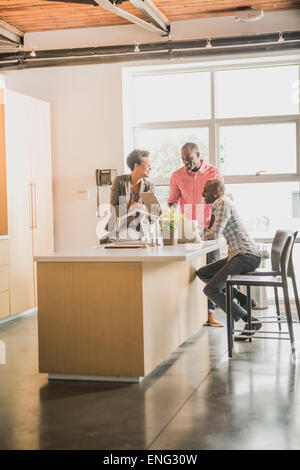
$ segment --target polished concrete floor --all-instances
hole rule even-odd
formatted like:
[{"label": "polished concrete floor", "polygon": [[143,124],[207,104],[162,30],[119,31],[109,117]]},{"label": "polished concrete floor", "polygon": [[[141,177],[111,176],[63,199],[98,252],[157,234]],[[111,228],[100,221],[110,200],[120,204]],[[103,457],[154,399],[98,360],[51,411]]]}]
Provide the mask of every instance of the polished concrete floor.
[{"label": "polished concrete floor", "polygon": [[[48,381],[47,374],[38,374],[37,333],[37,321],[35,313],[0,326],[0,340],[6,345],[6,364],[0,364],[0,449],[160,449],[300,449],[300,381],[299,377],[300,357],[300,341],[297,350],[299,357],[295,362],[291,361],[289,341],[255,340],[246,344],[235,344],[234,357],[229,361],[227,357],[225,328],[202,328],[139,384],[130,384]],[[300,339],[300,325],[295,325],[296,338]],[[217,318],[225,320],[224,315],[220,313]]]}]

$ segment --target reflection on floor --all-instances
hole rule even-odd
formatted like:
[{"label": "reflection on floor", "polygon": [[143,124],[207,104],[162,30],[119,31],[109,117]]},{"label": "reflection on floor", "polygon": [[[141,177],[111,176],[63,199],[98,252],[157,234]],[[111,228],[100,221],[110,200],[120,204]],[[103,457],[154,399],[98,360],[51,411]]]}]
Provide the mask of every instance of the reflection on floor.
[{"label": "reflection on floor", "polygon": [[[201,449],[300,449],[300,396],[299,391],[300,341],[297,348],[299,357],[298,363],[293,364],[290,359],[290,346],[288,341],[262,340],[244,344],[235,344],[234,358],[229,361],[227,357],[226,329],[204,327],[173,354],[140,384],[53,382],[49,383],[47,375],[38,373],[37,335],[36,315],[32,314],[0,327],[0,341],[4,342],[6,349],[6,365],[0,364],[0,449]],[[295,325],[296,338],[300,340],[300,325]],[[226,316],[220,313],[217,318],[224,321]]]}]

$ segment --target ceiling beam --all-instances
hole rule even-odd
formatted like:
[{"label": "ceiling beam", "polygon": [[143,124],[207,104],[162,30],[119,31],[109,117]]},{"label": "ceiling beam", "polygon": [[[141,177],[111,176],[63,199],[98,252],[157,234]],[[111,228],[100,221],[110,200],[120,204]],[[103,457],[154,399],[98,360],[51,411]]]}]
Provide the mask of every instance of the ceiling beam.
[{"label": "ceiling beam", "polygon": [[69,3],[81,4],[90,5],[97,5],[97,3],[93,0],[45,0],[48,1],[54,2]]},{"label": "ceiling beam", "polygon": [[23,45],[24,33],[15,28],[7,23],[1,20],[0,21],[0,36],[6,40],[7,42],[19,45]]},{"label": "ceiling beam", "polygon": [[97,3],[103,8],[139,26],[152,32],[158,33],[163,36],[167,36],[169,34],[169,30],[166,26],[164,27],[158,26],[152,23],[149,23],[122,9],[118,7],[109,0],[96,0]]},{"label": "ceiling beam", "polygon": [[136,8],[142,12],[142,13],[151,23],[167,32],[170,30],[170,23],[167,18],[151,0],[129,0]]}]

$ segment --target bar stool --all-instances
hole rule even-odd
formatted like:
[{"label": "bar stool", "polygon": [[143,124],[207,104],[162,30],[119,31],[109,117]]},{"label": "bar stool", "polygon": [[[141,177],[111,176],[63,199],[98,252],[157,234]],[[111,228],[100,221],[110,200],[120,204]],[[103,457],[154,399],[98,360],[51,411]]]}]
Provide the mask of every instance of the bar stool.
[{"label": "bar stool", "polygon": [[[271,272],[266,269],[258,269],[254,272],[246,273],[248,274],[260,276],[276,276],[280,275],[280,266],[278,262],[278,256],[276,256],[277,244],[277,239],[282,236],[280,230],[276,232],[276,233],[272,243],[271,254]],[[298,231],[293,233],[293,242],[291,250],[287,273],[288,278],[292,279],[292,284],[294,293],[294,297],[296,305],[298,318],[300,323],[300,305],[297,286],[295,272],[293,262],[293,252],[294,244],[298,235]],[[278,293],[278,288],[274,287],[276,309],[278,320],[280,317],[280,309]],[[279,321],[278,324],[279,330],[281,330],[281,324]]]},{"label": "bar stool", "polygon": [[[263,334],[267,336],[259,336],[256,338],[275,339],[290,339],[293,356],[295,352],[293,327],[293,322],[290,307],[290,302],[288,290],[288,270],[289,262],[295,238],[293,233],[289,231],[277,231],[272,244],[272,266],[279,267],[270,275],[255,275],[251,273],[240,275],[229,275],[226,281],[227,317],[228,353],[229,357],[232,357],[233,337],[233,332],[241,330],[234,330],[231,310],[231,306],[233,299],[232,290],[234,285],[242,285],[247,287],[247,305],[246,309],[248,314],[247,330],[243,330],[247,334],[248,332],[250,336],[245,335],[245,338],[251,340],[251,334],[255,332],[252,328],[251,309],[251,286],[261,286],[279,288],[280,286],[283,290],[286,317],[283,321],[280,315],[276,317],[278,322],[288,324],[288,332],[256,331],[256,333]],[[267,335],[273,333],[280,335],[289,335],[289,338],[282,336],[272,337]],[[260,323],[271,323],[268,320]]]}]

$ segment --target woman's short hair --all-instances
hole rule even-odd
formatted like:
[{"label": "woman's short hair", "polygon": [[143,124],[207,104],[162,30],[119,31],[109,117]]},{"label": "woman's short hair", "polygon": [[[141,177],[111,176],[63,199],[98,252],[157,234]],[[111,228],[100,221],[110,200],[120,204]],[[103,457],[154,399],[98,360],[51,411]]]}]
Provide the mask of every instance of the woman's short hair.
[{"label": "woman's short hair", "polygon": [[142,158],[148,158],[149,156],[149,151],[143,150],[135,149],[128,155],[127,160],[127,164],[131,171],[133,171],[135,164],[141,165],[142,163]]}]

